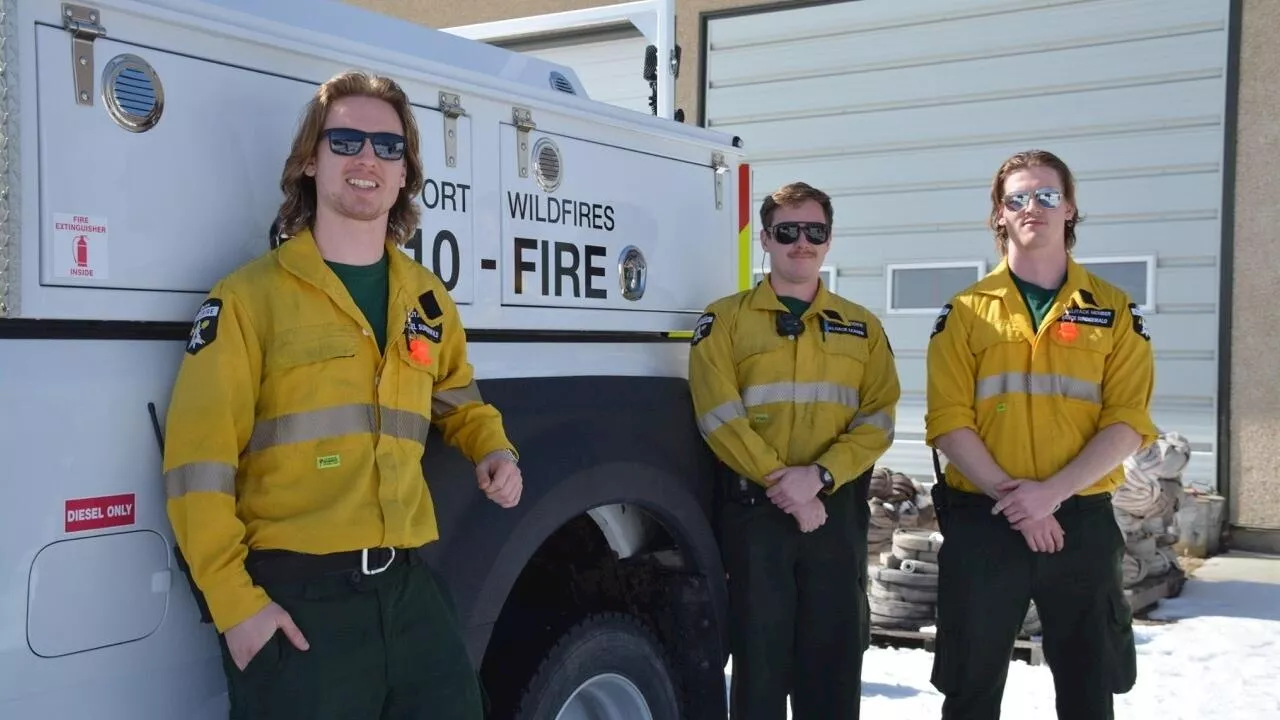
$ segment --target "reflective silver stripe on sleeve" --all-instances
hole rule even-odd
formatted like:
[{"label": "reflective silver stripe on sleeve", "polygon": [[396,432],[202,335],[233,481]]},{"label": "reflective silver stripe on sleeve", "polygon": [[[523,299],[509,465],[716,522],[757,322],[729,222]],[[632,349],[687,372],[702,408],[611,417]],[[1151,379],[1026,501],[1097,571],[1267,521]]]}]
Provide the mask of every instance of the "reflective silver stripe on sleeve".
[{"label": "reflective silver stripe on sleeve", "polygon": [[704,414],[698,421],[699,427],[704,435],[709,435],[721,426],[730,422],[735,419],[746,417],[746,412],[742,403],[735,400],[721,405]]},{"label": "reflective silver stripe on sleeve", "polygon": [[879,429],[885,433],[891,441],[894,437],[894,422],[886,411],[878,411],[869,415],[856,415],[848,427],[848,430],[851,431],[860,426],[871,426]]},{"label": "reflective silver stripe on sleeve", "polygon": [[373,433],[375,408],[367,404],[354,404],[290,414],[258,422],[255,426],[247,448],[249,453],[258,452],[272,447],[356,433]]},{"label": "reflective silver stripe on sleeve", "polygon": [[234,496],[236,468],[230,464],[214,462],[195,462],[176,467],[164,474],[166,490],[168,499],[175,499],[194,492],[204,492],[219,493]]},{"label": "reflective silver stripe on sleeve", "polygon": [[386,408],[382,409],[382,434],[393,437],[417,442],[425,445],[427,435],[429,431],[429,419],[421,414],[410,411]]},{"label": "reflective silver stripe on sleeve", "polygon": [[440,391],[433,394],[432,403],[432,414],[436,416],[445,415],[464,405],[475,402],[484,402],[477,384],[473,382],[461,388]]},{"label": "reflective silver stripe on sleeve", "polygon": [[743,403],[747,408],[772,403],[806,404],[811,403],[830,403],[842,405],[856,410],[860,403],[858,390],[847,386],[826,382],[804,383],[780,382],[746,387],[742,392]]},{"label": "reflective silver stripe on sleeve", "polygon": [[976,385],[975,398],[979,402],[1002,394],[1025,393],[1032,395],[1053,395],[1101,404],[1101,389],[1099,384],[1062,375],[1054,374],[1009,372],[981,378]]}]

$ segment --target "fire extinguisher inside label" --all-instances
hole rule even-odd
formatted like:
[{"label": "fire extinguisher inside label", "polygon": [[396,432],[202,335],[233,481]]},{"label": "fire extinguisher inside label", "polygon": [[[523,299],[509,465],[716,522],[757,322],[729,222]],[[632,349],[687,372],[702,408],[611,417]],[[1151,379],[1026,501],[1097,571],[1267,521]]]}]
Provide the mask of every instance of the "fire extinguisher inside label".
[{"label": "fire extinguisher inside label", "polygon": [[56,277],[89,280],[106,280],[109,276],[108,225],[106,217],[57,213],[53,215],[54,273]]}]

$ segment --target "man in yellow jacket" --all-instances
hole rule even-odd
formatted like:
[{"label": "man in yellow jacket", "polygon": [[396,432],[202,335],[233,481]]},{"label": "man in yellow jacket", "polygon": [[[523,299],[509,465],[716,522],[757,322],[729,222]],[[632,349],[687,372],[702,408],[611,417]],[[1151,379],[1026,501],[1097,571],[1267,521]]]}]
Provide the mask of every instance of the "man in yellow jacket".
[{"label": "man in yellow jacket", "polygon": [[515,454],[497,411],[482,400],[475,381],[458,312],[441,280],[398,250],[418,224],[414,200],[423,180],[416,125],[405,93],[390,79],[345,72],[320,86],[305,113],[283,172],[280,229],[287,241],[218,282],[197,312],[169,407],[164,466],[170,518],[182,553],[221,639],[233,718],[482,718],[481,693],[447,594],[415,550],[439,538],[431,497],[421,463],[430,423],[475,464],[479,487],[504,508],[517,504],[522,486]]},{"label": "man in yellow jacket", "polygon": [[1154,383],[1153,354],[1141,311],[1122,290],[1085,270],[1070,257],[1079,217],[1072,174],[1063,161],[1047,151],[1015,154],[1000,167],[992,183],[990,223],[1004,261],[988,276],[955,296],[935,320],[928,348],[926,440],[949,460],[933,493],[944,538],[939,560],[938,631],[932,682],[944,695],[943,720],[997,719],[1013,645],[1032,598],[1042,624],[1044,653],[1054,677],[1059,720],[1112,718],[1113,694],[1127,692],[1135,682],[1136,662],[1130,612],[1120,580],[1124,541],[1113,515],[1109,494],[1124,482],[1123,459],[1157,438],[1149,410]]},{"label": "man in yellow jacket", "polygon": [[833,212],[829,196],[803,183],[792,183],[766,198],[760,210],[762,246],[771,258],[771,271],[757,287],[713,302],[698,321],[691,343],[689,371],[693,404],[705,441],[731,472],[721,511],[721,540],[730,589],[732,673],[730,712],[731,720],[783,720],[790,694],[795,720],[845,720],[859,717],[862,656],[869,643],[869,611],[865,586],[869,511],[866,492],[873,466],[892,443],[900,385],[890,345],[880,321],[865,308],[830,293],[820,280],[820,269],[831,243]]}]

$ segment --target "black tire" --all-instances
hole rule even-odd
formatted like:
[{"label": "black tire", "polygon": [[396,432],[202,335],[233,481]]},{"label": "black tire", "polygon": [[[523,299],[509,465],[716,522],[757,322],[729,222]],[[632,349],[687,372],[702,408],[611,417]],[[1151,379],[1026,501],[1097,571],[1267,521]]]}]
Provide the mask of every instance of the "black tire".
[{"label": "black tire", "polygon": [[[552,647],[540,664],[521,700],[515,717],[519,720],[554,720],[575,692],[589,680],[607,674],[619,675],[629,681],[642,695],[653,720],[680,720],[680,707],[675,684],[660,645],[652,633],[632,616],[615,613],[603,613],[589,616],[568,630]],[[598,709],[583,716],[592,720],[622,720],[622,716],[613,716]]]}]

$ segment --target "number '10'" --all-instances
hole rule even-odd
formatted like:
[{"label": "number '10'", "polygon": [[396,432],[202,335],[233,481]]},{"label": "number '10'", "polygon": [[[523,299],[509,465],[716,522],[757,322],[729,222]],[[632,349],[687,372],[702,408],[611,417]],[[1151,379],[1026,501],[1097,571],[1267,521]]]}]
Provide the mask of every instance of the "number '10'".
[{"label": "number '10'", "polygon": [[[457,238],[452,232],[446,229],[438,232],[433,240],[431,269],[443,282],[447,290],[452,291],[458,282],[460,270],[460,253]],[[423,254],[422,231],[419,227],[405,244],[406,248],[411,249],[416,262],[423,265]],[[446,244],[450,259],[448,265],[449,271],[447,277],[441,268],[441,260]]]}]

